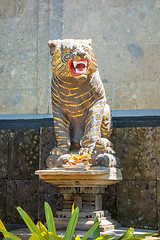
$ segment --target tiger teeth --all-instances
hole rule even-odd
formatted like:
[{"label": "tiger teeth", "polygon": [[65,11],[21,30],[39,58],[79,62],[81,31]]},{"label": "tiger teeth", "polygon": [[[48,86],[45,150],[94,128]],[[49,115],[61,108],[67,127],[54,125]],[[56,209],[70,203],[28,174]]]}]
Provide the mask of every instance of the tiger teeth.
[{"label": "tiger teeth", "polygon": [[77,62],[73,61],[74,68],[76,68],[77,64]]},{"label": "tiger teeth", "polygon": [[81,63],[85,65],[86,68],[87,66],[87,61],[80,61],[76,62],[78,61],[73,61],[74,68],[76,68],[77,64],[81,64]]},{"label": "tiger teeth", "polygon": [[76,67],[76,73],[82,73],[80,74],[84,73],[85,75],[87,68],[86,67],[81,71],[79,71]]}]

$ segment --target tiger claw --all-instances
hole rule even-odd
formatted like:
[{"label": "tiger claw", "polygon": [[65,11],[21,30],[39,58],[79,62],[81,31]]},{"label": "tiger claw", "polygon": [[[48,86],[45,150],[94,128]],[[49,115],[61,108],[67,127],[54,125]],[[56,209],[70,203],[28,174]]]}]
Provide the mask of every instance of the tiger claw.
[{"label": "tiger claw", "polygon": [[50,154],[54,155],[55,151],[53,149],[52,151],[51,149]]},{"label": "tiger claw", "polygon": [[60,155],[60,152],[58,151],[55,153],[58,155]]},{"label": "tiger claw", "polygon": [[91,154],[92,154],[93,150],[91,149],[89,149],[88,153]]},{"label": "tiger claw", "polygon": [[93,150],[89,148],[81,148],[79,151],[80,156],[81,155],[86,154],[92,154]]},{"label": "tiger claw", "polygon": [[53,148],[50,153],[51,155],[55,155],[59,156],[63,154],[67,154],[68,152],[69,151],[64,151],[64,149],[59,147],[55,148]]}]

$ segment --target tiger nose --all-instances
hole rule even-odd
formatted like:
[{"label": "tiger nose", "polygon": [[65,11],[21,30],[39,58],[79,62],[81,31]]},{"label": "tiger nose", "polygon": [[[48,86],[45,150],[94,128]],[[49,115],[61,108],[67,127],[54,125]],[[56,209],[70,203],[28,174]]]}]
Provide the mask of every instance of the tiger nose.
[{"label": "tiger nose", "polygon": [[86,54],[86,52],[84,51],[80,51],[76,54],[81,57],[82,60]]}]

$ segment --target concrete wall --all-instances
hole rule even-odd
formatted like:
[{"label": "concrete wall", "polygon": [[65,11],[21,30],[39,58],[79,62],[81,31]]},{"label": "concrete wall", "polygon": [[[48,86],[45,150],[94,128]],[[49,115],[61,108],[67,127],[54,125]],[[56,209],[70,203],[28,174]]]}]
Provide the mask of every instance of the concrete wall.
[{"label": "concrete wall", "polygon": [[51,112],[50,88],[51,70],[49,51],[47,44],[49,39],[66,38],[91,38],[93,43],[93,47],[99,67],[101,78],[104,83],[107,97],[112,109],[116,110],[139,109],[156,109],[160,108],[159,79],[159,59],[160,49],[159,41],[160,35],[159,31],[160,27],[159,15],[160,11],[160,4],[159,0],[81,0],[76,1],[70,0],[0,0],[0,19],[1,23],[0,42],[0,100],[1,104],[0,109],[0,114],[18,114],[41,113],[47,113]]}]

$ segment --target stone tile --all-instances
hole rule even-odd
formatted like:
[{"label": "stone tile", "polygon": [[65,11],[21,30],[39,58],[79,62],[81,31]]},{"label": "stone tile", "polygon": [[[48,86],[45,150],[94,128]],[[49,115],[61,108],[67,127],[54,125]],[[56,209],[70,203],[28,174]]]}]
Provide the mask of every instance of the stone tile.
[{"label": "stone tile", "polygon": [[136,176],[137,179],[141,179],[156,180],[156,154],[155,141],[156,133],[155,128],[151,127],[141,127],[137,128],[136,127],[137,133],[137,137],[138,152],[137,156],[139,172],[141,173],[141,177],[139,178]]},{"label": "stone tile", "polygon": [[157,184],[157,208],[158,222],[158,231],[160,234],[160,182],[158,179]]},{"label": "stone tile", "polygon": [[7,197],[6,180],[2,179],[0,179],[0,218],[4,223],[6,219],[6,201]]},{"label": "stone tile", "polygon": [[121,226],[130,227],[146,228],[151,229],[157,229],[157,207],[156,190],[157,192],[156,185],[156,181],[130,181],[124,180],[118,184],[117,185],[117,219],[121,224]]},{"label": "stone tile", "polygon": [[107,98],[107,101],[111,108],[112,109],[124,109],[122,110],[134,109],[138,107],[138,105],[136,97],[136,86],[137,86],[135,82],[131,82],[127,83],[122,82],[120,85],[115,83],[110,82],[106,79],[101,80],[103,81]]},{"label": "stone tile", "polygon": [[35,223],[37,222],[38,212],[38,180],[8,180],[7,183],[7,201],[6,206],[7,204],[6,213],[6,219],[7,223],[25,224],[24,223],[24,222],[20,216],[16,208],[19,206],[24,209],[27,213]]},{"label": "stone tile", "polygon": [[[35,50],[37,46],[37,37],[38,31],[37,33],[38,19],[38,1],[32,0],[30,1],[16,1],[15,5],[12,3],[11,9],[7,6],[10,10],[6,10],[6,14],[4,10],[4,15],[5,13],[7,17],[2,17],[1,20],[1,33],[3,36],[0,41],[1,49],[3,53],[11,53],[12,50],[14,52],[21,51],[25,52],[29,50],[33,51],[33,49]],[[6,1],[9,2],[9,0]]]},{"label": "stone tile", "polygon": [[117,218],[117,214],[116,199],[117,198],[116,195],[117,190],[116,192],[117,187],[115,183],[114,185],[109,186],[105,189],[105,193],[103,195],[103,205],[102,209],[104,210],[108,210],[111,214],[111,216],[114,220],[115,219]]},{"label": "stone tile", "polygon": [[48,46],[48,42],[50,39],[50,23],[53,24],[50,22],[51,12],[50,7],[55,4],[49,1],[44,1],[40,0],[39,3],[39,11],[38,32],[38,60],[37,64],[38,76],[38,88],[37,90],[38,94],[38,98],[37,102],[38,102],[37,106],[38,114],[52,113],[51,112],[51,79],[52,75],[51,70],[51,61],[50,50]]},{"label": "stone tile", "polygon": [[8,131],[6,130],[1,130],[0,133],[0,179],[5,178],[7,178],[8,174],[8,143],[9,145],[8,138]]},{"label": "stone tile", "polygon": [[134,7],[139,4],[141,6],[145,4],[147,5],[151,5],[150,8],[153,8],[153,4],[159,3],[159,0],[141,0],[141,2],[140,2],[137,0],[133,1],[127,0],[113,0],[115,1],[109,0],[105,0],[101,1],[101,4],[99,4],[99,0],[84,0],[74,1],[74,2],[71,0],[64,0],[64,9],[68,11],[73,10],[84,9],[88,8],[86,9],[97,10],[103,9],[107,7],[114,7],[112,8],[121,7],[126,7],[131,6],[129,7]]},{"label": "stone tile", "polygon": [[50,5],[50,38],[51,40],[56,39],[63,39],[63,27],[64,21],[63,16],[64,12],[63,3],[65,1],[61,0],[57,1],[55,0],[51,0]]},{"label": "stone tile", "polygon": [[[159,38],[158,34],[156,30],[159,26],[158,15],[159,17],[159,5],[154,1],[144,1],[140,3],[136,1],[135,2],[125,1],[102,1],[100,5],[98,1],[83,1],[83,0],[72,3],[69,4],[70,0],[68,1],[64,1],[64,23],[63,38],[71,38],[72,35],[79,38],[86,37],[90,34],[90,38],[94,39],[96,43],[103,44],[113,45],[114,44],[124,46],[130,43],[134,42],[155,43],[159,43]],[[79,31],[77,31],[77,22],[79,19]]]},{"label": "stone tile", "polygon": [[111,140],[114,145],[114,150],[115,148],[116,155],[120,160],[120,162],[122,170],[123,179],[134,180],[132,179],[151,180],[156,180],[156,168],[157,164],[156,161],[155,136],[155,130],[156,129],[147,127],[145,128],[124,128],[114,129],[113,131],[113,135],[111,136]]},{"label": "stone tile", "polygon": [[[116,110],[143,109],[157,109],[159,108],[160,96],[158,93],[159,86],[159,82],[156,80],[152,82],[134,82],[135,81],[128,82],[124,82],[118,83],[110,82],[107,77],[103,79],[102,79],[105,89],[108,104],[110,105],[111,109]],[[153,96],[153,92],[155,93]]]},{"label": "stone tile", "polygon": [[[92,17],[89,12],[85,9],[79,9],[75,11],[64,11],[63,16],[63,38],[85,39],[91,38],[94,39],[94,38],[93,31],[96,30],[95,27],[95,22],[94,22]],[[95,17],[96,20],[96,14],[94,17]],[[77,25],[78,27],[78,32],[77,29]],[[79,17],[80,16],[82,17]]]},{"label": "stone tile", "polygon": [[[49,52],[49,48],[48,45],[46,51],[43,51],[39,48],[38,68],[38,86],[37,90],[38,94],[38,98],[37,102],[38,102],[37,106],[38,110],[38,114],[45,114],[47,110],[47,113],[51,113],[51,80],[52,76],[51,67],[51,57]],[[46,44],[47,46],[47,43]]]},{"label": "stone tile", "polygon": [[[150,82],[150,84],[147,80],[147,82],[141,82],[137,83],[136,95],[136,99],[138,108],[136,109],[159,109],[160,95],[158,90],[160,86],[159,82],[157,81]],[[142,94],[143,91],[143,96]]]},{"label": "stone tile", "polygon": [[46,169],[46,160],[50,154],[50,152],[55,145],[56,145],[56,141],[54,132],[54,128],[52,127],[43,127],[42,129],[41,127],[40,140],[40,157],[39,168],[42,169]]},{"label": "stone tile", "polygon": [[11,0],[7,0],[5,1],[0,1],[0,16],[1,18],[8,17],[14,17],[16,14],[16,2]]},{"label": "stone tile", "polygon": [[115,83],[119,85],[123,82],[127,83],[129,78],[131,82],[135,81],[134,77],[135,73],[135,65],[131,63],[133,59],[132,58],[128,52],[127,48],[123,46],[117,46],[114,44],[107,46],[109,45],[97,44],[95,40],[92,45],[93,45],[93,48],[96,59],[100,73],[101,78],[105,83],[105,79],[110,83]]},{"label": "stone tile", "polygon": [[[49,37],[50,31],[50,8],[52,5],[49,0],[43,1],[44,0],[39,0],[39,7],[38,12],[39,10],[38,28],[38,51],[40,55],[41,53],[41,51],[45,51],[47,54],[48,48],[48,43],[50,36]],[[45,64],[45,61],[44,62]]]},{"label": "stone tile", "polygon": [[[51,88],[46,86],[46,88],[42,87],[38,89],[38,114],[52,114],[52,110],[51,97]],[[46,102],[45,106],[44,103],[44,102]]]},{"label": "stone tile", "polygon": [[160,180],[160,170],[159,172],[160,164],[160,127],[155,127],[155,141],[154,145],[155,143],[156,155],[156,162],[157,166],[156,171],[156,176],[157,180]]},{"label": "stone tile", "polygon": [[1,54],[0,60],[1,72],[0,76],[1,78],[1,83],[3,87],[0,92],[1,104],[1,114],[8,114],[6,113],[15,114],[23,113],[26,114],[33,113],[37,113],[37,70],[36,72],[37,66],[37,56],[35,51],[31,52],[27,52],[23,51],[24,52],[9,53]]},{"label": "stone tile", "polygon": [[38,177],[34,175],[35,170],[39,169],[39,130],[14,130],[16,131],[11,131],[9,137],[9,170],[8,168],[9,174],[9,179],[31,179],[36,178]]},{"label": "stone tile", "polygon": [[1,112],[1,114],[36,114],[37,112],[37,90],[36,88],[30,89],[17,89],[15,84],[15,87],[10,89],[8,88],[1,90],[0,91]]},{"label": "stone tile", "polygon": [[24,89],[22,90],[29,89],[27,88],[33,89],[37,87],[37,52],[35,51],[30,52],[22,51],[20,52],[12,52],[8,54],[2,54],[0,58],[0,66],[4,66],[3,71],[0,76],[1,76],[1,83],[3,87],[3,89],[12,89],[13,94],[17,89]]},{"label": "stone tile", "polygon": [[39,180],[39,192],[38,209],[38,216],[40,220],[40,221],[44,222],[45,221],[45,217],[44,204],[45,202],[49,203],[52,209],[54,217],[55,215],[56,217],[56,211],[58,210],[62,210],[63,204],[63,196],[60,192],[57,186],[52,184],[47,183],[42,180]]},{"label": "stone tile", "polygon": [[113,132],[111,136],[111,140],[114,146],[114,149],[116,153],[116,156],[120,159],[120,163],[123,179],[135,179],[135,174],[139,175],[139,171],[137,165],[137,161],[135,161],[135,157],[137,153],[138,155],[138,149],[136,149],[137,145],[137,133],[136,128],[116,128],[118,129],[113,129]]},{"label": "stone tile", "polygon": [[[152,78],[153,82],[158,80],[157,74],[159,71],[159,66],[157,61],[159,54],[159,44],[151,44],[147,45],[144,43],[138,42],[135,44],[130,42],[125,46],[117,46],[113,44],[109,46],[94,42],[93,47],[96,58],[100,71],[102,79],[108,78],[108,82],[119,83],[121,78],[121,82],[127,82],[129,83],[128,79],[133,82],[149,82]],[[150,61],[147,60],[150,59],[154,64],[150,67]],[[140,56],[140,51],[144,51],[142,52]]]},{"label": "stone tile", "polygon": [[[152,82],[150,82],[146,81],[148,82],[134,83],[136,82],[126,83],[121,83],[121,86],[114,84],[113,88],[115,97],[112,101],[112,107],[115,109],[121,109],[125,110],[134,109],[153,109],[153,108],[157,109],[159,108],[159,104],[160,98],[158,93],[159,85],[158,81]],[[153,92],[155,92],[155,95],[153,95]],[[119,96],[119,100],[118,98],[117,96]]]}]

